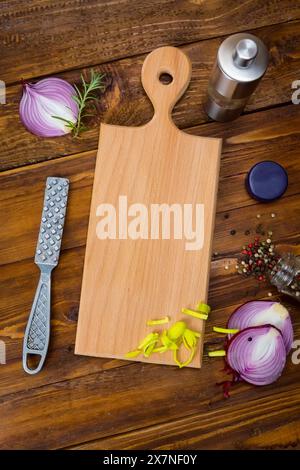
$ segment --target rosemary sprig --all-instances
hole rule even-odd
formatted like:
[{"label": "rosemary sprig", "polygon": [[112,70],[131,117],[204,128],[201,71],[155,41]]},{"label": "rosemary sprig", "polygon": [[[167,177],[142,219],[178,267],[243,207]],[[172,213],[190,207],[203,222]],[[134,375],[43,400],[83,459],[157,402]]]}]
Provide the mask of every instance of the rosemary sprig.
[{"label": "rosemary sprig", "polygon": [[94,115],[86,112],[86,108],[89,103],[98,99],[98,97],[93,93],[97,90],[104,91],[105,87],[102,81],[105,75],[105,74],[96,73],[92,68],[90,81],[91,82],[87,83],[81,74],[82,87],[81,91],[76,84],[73,85],[76,91],[76,95],[72,97],[78,106],[78,115],[76,123],[61,117],[57,116],[52,116],[55,118],[65,122],[66,127],[70,128],[72,133],[74,137],[78,137],[81,132],[82,132],[88,129],[83,122],[84,118]]}]

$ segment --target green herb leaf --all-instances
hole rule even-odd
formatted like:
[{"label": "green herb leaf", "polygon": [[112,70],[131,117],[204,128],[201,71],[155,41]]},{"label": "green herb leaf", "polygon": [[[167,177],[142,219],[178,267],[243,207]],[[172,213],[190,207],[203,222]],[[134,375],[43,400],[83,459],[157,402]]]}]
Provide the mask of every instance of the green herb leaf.
[{"label": "green herb leaf", "polygon": [[52,117],[55,119],[61,120],[61,121],[65,122],[66,126],[67,127],[71,129],[72,131],[73,132],[76,126],[76,123],[73,122],[59,116],[53,116],[55,115],[51,116]]},{"label": "green herb leaf", "polygon": [[73,96],[74,101],[78,104],[78,114],[77,123],[73,124],[72,131],[74,137],[78,137],[81,132],[87,130],[87,127],[83,124],[82,120],[87,117],[92,115],[85,112],[86,107],[89,102],[98,100],[98,98],[93,92],[96,90],[104,91],[105,87],[103,83],[103,79],[106,74],[101,74],[97,73],[92,69],[91,71],[90,82],[86,82],[82,74],[81,76],[82,86],[82,91],[79,90],[78,86],[74,85],[77,95]]}]

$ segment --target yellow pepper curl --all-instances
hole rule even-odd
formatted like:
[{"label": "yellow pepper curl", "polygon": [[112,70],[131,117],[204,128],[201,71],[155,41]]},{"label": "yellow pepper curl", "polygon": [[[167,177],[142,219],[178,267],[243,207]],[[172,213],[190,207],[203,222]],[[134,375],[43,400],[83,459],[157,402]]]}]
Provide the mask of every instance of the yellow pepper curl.
[{"label": "yellow pepper curl", "polygon": [[[124,356],[127,358],[134,358],[141,354],[148,358],[152,353],[163,353],[167,351],[173,351],[174,362],[181,368],[189,365],[194,358],[198,341],[200,334],[199,332],[189,329],[184,321],[176,321],[168,330],[164,330],[161,334],[154,332],[149,334],[142,340],[137,349],[129,352]],[[210,311],[210,307],[204,303],[198,303],[194,310],[183,308],[182,312],[188,315],[201,319],[206,320]],[[157,320],[151,320],[147,321],[147,326],[164,324],[170,321],[168,316]],[[181,345],[189,352],[188,360],[181,362],[178,357]]]},{"label": "yellow pepper curl", "polygon": [[127,358],[132,358],[136,357],[140,354],[143,353],[145,357],[149,357],[153,351],[157,342],[159,337],[159,333],[150,333],[141,342],[136,350],[128,352],[125,356]]},{"label": "yellow pepper curl", "polygon": [[226,356],[226,351],[224,350],[214,350],[216,351],[212,351],[208,352],[208,356],[211,357],[221,357]]},{"label": "yellow pepper curl", "polygon": [[[159,336],[159,333],[150,333],[142,340],[137,349],[129,352],[124,356],[127,358],[134,358],[141,354],[148,358],[151,354],[156,352],[163,353],[169,350],[173,351],[174,362],[181,368],[187,366],[191,362],[194,357],[198,340],[200,333],[187,328],[186,322],[178,321],[171,326],[168,330],[164,330]],[[182,344],[190,353],[189,357],[186,361],[182,362],[179,360],[178,355],[179,349]]]},{"label": "yellow pepper curl", "polygon": [[180,368],[184,367],[190,364],[194,357],[196,350],[197,343],[201,333],[188,329],[183,321],[179,323],[184,323],[185,326],[181,335],[181,337],[179,337],[179,342],[183,341],[182,342],[184,346],[190,353],[189,357],[186,361],[182,362],[178,359],[178,350],[174,351],[174,352],[173,356],[176,363]]},{"label": "yellow pepper curl", "polygon": [[211,308],[207,304],[200,302],[200,304],[199,302],[195,308],[196,309],[182,308],[182,313],[192,316],[199,319],[206,320],[207,320],[209,314],[211,310]]},{"label": "yellow pepper curl", "polygon": [[[174,360],[180,368],[187,366],[192,360],[195,354],[198,338],[200,337],[200,333],[194,331],[187,328],[186,323],[182,321],[178,321],[171,326],[168,330],[163,332],[160,339],[162,346],[154,349],[153,352],[158,352],[162,353],[172,349]],[[178,358],[179,349],[182,344],[190,353],[189,358],[184,362],[180,362]]]},{"label": "yellow pepper curl", "polygon": [[148,320],[147,322],[147,326],[159,325],[168,323],[170,322],[170,318],[167,316],[164,317],[160,319],[152,320]]}]

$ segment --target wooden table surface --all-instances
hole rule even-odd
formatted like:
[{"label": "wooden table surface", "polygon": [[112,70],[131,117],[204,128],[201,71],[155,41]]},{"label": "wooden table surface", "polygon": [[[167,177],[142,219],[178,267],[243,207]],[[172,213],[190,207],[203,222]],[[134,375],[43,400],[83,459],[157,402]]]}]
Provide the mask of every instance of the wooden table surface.
[{"label": "wooden table surface", "polygon": [[[248,300],[267,298],[270,291],[276,299],[276,291],[251,279],[245,280],[235,272],[236,257],[242,245],[260,231],[272,230],[274,239],[280,250],[298,249],[300,227],[300,145],[299,106],[291,103],[291,83],[300,77],[300,0],[205,0],[121,1],[89,0],[81,1],[11,0],[0,3],[0,79],[6,82],[8,103],[0,106],[1,164],[0,205],[0,339],[6,342],[7,363],[0,366],[0,449],[29,449],[220,449],[300,448],[300,365],[293,365],[289,356],[283,375],[275,384],[260,388],[243,383],[233,388],[230,399],[225,399],[216,383],[224,379],[222,359],[204,358],[202,370],[184,369],[123,361],[75,356],[74,345],[92,184],[100,121],[125,125],[139,125],[149,121],[153,110],[140,84],[141,65],[147,52],[162,45],[178,45],[191,59],[193,68],[191,84],[174,111],[174,120],[179,127],[195,135],[217,136],[224,138],[216,221],[210,279],[209,302],[213,309],[206,326],[205,351],[219,345],[220,337],[212,332],[213,325],[224,326],[233,308]],[[38,280],[39,272],[33,261],[40,218],[45,179],[50,175],[69,177],[71,184],[68,211],[60,263],[53,275],[52,320],[52,335],[47,362],[42,372],[35,376],[25,375],[21,363],[23,334]],[[19,122],[18,107],[22,91],[19,79],[33,80],[53,74],[79,84],[81,72],[88,79],[91,67],[107,75],[106,89],[98,106],[98,117],[79,141],[70,137],[40,139],[27,132]],[[270,52],[270,64],[266,75],[250,100],[243,116],[231,123],[211,123],[201,109],[208,79],[219,44],[227,35],[242,31],[253,32],[265,42]],[[284,165],[289,174],[289,188],[281,200],[267,205],[260,204],[249,198],[244,188],[245,176],[251,165],[265,159],[272,159]],[[296,302],[281,298],[291,311],[296,338],[300,338],[300,309]]]}]

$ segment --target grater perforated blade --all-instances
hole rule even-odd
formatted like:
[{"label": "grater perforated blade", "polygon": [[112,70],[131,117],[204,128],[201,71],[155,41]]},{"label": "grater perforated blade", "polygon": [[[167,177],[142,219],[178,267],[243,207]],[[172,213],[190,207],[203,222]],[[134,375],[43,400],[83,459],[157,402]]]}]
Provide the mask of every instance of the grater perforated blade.
[{"label": "grater perforated blade", "polygon": [[[38,239],[35,256],[35,262],[39,267],[41,272],[40,277],[24,337],[23,350],[23,367],[26,372],[33,375],[42,369],[46,356],[48,347],[50,334],[51,292],[51,273],[58,263],[66,211],[69,186],[69,182],[66,178],[52,177],[47,177],[44,199],[44,203]],[[28,355],[36,355],[40,356],[40,361],[36,367],[30,368],[28,364]]]}]

